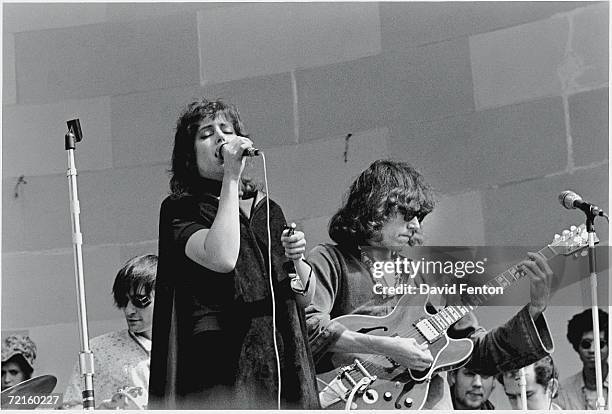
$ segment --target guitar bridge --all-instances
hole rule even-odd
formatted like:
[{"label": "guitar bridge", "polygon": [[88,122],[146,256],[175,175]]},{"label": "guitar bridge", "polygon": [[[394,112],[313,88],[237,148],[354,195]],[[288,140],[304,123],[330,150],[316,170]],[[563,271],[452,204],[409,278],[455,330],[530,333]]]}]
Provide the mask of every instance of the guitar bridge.
[{"label": "guitar bridge", "polygon": [[355,359],[353,364],[345,366],[339,369],[337,376],[333,379],[319,395],[322,409],[340,400],[346,401],[352,393],[361,394],[365,393],[370,385],[377,379],[377,376],[371,375],[358,359]]},{"label": "guitar bridge", "polygon": [[[363,392],[373,382],[378,378],[370,374],[365,368],[359,361],[358,359],[355,359],[354,363],[348,366],[342,367],[340,372],[338,376],[343,379],[347,380],[351,386],[353,388],[358,385],[358,381],[362,381],[364,377],[368,379],[367,383],[366,383],[359,388],[361,388],[358,392]],[[355,371],[358,371],[363,377],[357,381],[350,374]]]}]

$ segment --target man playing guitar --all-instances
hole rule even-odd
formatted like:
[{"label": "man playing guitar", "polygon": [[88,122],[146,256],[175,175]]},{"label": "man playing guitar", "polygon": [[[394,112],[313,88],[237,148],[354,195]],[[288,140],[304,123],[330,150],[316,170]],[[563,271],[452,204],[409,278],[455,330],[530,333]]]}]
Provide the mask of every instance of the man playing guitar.
[{"label": "man playing guitar", "polygon": [[[310,306],[306,309],[309,338],[318,374],[355,360],[351,354],[366,354],[381,359],[381,364],[368,368],[358,362],[351,367],[362,375],[368,383],[386,377],[392,388],[382,393],[363,393],[363,399],[383,405],[363,405],[358,408],[427,408],[445,410],[453,410],[448,384],[431,366],[448,368],[466,363],[470,370],[488,376],[532,363],[551,353],[553,345],[546,321],[542,314],[548,303],[553,273],[542,254],[528,253],[529,258],[516,265],[516,273],[530,279],[531,302],[504,325],[489,332],[463,320],[449,328],[448,335],[469,337],[471,341],[463,339],[455,343],[441,331],[444,341],[441,348],[435,348],[441,341],[426,340],[428,335],[397,335],[376,325],[361,329],[351,322],[356,314],[368,315],[369,320],[387,321],[384,317],[393,313],[397,319],[409,310],[395,306],[407,296],[374,294],[373,285],[381,282],[372,276],[372,262],[391,261],[400,249],[421,244],[421,224],[426,215],[433,210],[434,202],[430,188],[416,170],[402,162],[379,160],[371,165],[352,183],[345,203],[330,221],[329,235],[337,243],[316,246],[310,253],[308,259],[318,279],[316,292]],[[358,378],[350,379],[349,387],[336,386],[319,378],[328,385],[321,395],[322,405],[329,406],[345,397]],[[404,273],[386,274],[382,280],[392,286],[418,283],[419,277],[412,279]],[[463,357],[453,357],[450,345],[456,345]],[[460,307],[461,314],[457,319],[468,313],[471,308]],[[445,297],[429,297],[445,305]],[[368,371],[380,368],[377,377]],[[373,252],[360,246],[376,247]],[[419,392],[425,395],[421,398],[413,396]]]}]

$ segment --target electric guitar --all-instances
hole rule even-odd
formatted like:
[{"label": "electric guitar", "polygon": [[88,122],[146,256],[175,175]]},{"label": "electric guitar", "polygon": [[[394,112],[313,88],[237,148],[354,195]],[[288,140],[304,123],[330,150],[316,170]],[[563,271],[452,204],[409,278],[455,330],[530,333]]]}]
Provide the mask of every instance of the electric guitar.
[{"label": "electric guitar", "polygon": [[[346,315],[333,319],[350,330],[373,335],[393,337],[414,338],[419,344],[426,343],[433,357],[433,363],[427,370],[419,371],[406,369],[388,357],[380,355],[362,354],[351,354],[354,358],[351,363],[321,374],[316,377],[321,385],[319,397],[323,408],[339,409],[344,405],[347,409],[400,409],[417,410],[422,408],[426,401],[432,377],[435,373],[460,367],[468,361],[473,349],[473,343],[469,338],[453,339],[447,335],[446,330],[465,315],[472,311],[491,296],[485,294],[471,295],[467,301],[471,304],[463,306],[449,306],[434,314],[429,313],[425,308],[429,298],[425,295],[415,295],[405,294],[400,299],[392,312],[382,317],[362,315]],[[584,224],[579,227],[572,226],[570,230],[565,230],[562,235],[555,235],[553,242],[539,251],[548,261],[556,256],[576,254],[588,245],[586,228]],[[485,283],[489,287],[508,287],[519,281],[523,274],[514,266]]]}]

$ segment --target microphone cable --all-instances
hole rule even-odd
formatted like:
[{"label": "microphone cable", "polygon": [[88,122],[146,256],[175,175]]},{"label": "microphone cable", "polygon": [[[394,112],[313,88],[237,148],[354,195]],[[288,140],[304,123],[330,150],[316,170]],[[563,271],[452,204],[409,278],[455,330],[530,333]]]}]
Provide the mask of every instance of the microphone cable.
[{"label": "microphone cable", "polygon": [[260,152],[263,163],[264,184],[266,195],[266,223],[267,233],[268,255],[268,267],[272,304],[272,311],[273,339],[275,354],[277,369],[278,384],[277,399],[277,409],[281,411],[281,391],[282,387],[281,374],[281,367],[280,358],[276,334],[277,329],[276,324],[276,306],[275,293],[273,284],[272,263],[271,231],[270,227],[270,206],[269,202],[270,198],[270,194],[268,185],[266,161],[264,152]]}]

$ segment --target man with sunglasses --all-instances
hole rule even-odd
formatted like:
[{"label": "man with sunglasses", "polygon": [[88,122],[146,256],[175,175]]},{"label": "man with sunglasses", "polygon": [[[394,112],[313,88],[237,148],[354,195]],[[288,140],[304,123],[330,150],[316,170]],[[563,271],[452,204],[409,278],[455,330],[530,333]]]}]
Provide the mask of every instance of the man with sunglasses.
[{"label": "man with sunglasses", "polygon": [[[561,384],[558,400],[559,405],[565,410],[597,410],[597,399],[595,365],[595,349],[592,316],[592,309],[587,309],[581,313],[574,315],[568,323],[567,338],[583,363],[583,369],[565,380]],[[604,398],[606,402],[606,411],[608,407],[608,368],[608,313],[599,308],[599,317],[600,331],[598,337],[600,342]]]},{"label": "man with sunglasses", "polygon": [[[94,392],[97,409],[136,408],[145,408],[147,403],[150,366],[150,358],[155,278],[157,267],[157,255],[144,255],[131,258],[118,273],[113,284],[112,293],[116,307],[122,311],[127,324],[127,329],[101,335],[90,340],[90,347],[94,357]],[[82,406],[82,376],[76,363],[71,379],[64,395],[64,408],[74,409]],[[126,405],[127,400],[132,405]]]},{"label": "man with sunglasses", "polygon": [[[415,278],[403,271],[383,271],[382,276],[376,273],[375,262],[394,262],[411,247],[423,244],[422,227],[425,216],[435,208],[433,192],[420,173],[404,161],[376,160],[353,181],[342,206],[330,220],[328,232],[335,244],[326,243],[317,246],[309,253],[308,260],[317,278],[317,284],[311,304],[306,309],[309,341],[318,373],[325,373],[339,366],[353,364],[355,354],[367,354],[385,357],[389,362],[387,371],[394,371],[399,366],[416,371],[424,371],[431,367],[434,359],[427,342],[408,335],[404,337],[380,334],[388,329],[350,329],[335,319],[348,314],[384,316],[392,312],[405,292],[398,292],[403,286],[414,287],[420,283],[423,275],[417,274]],[[548,304],[552,271],[542,255],[528,254],[531,259],[522,261],[517,267],[530,281],[531,302],[502,326],[487,332],[476,324],[473,318],[464,317],[448,329],[448,334],[455,338],[470,337],[475,345],[467,368],[481,375],[492,376],[500,371],[518,368],[523,364],[533,363],[552,352],[552,339],[542,313]],[[449,386],[444,379],[445,373],[432,375],[424,408],[442,410],[453,410]],[[326,407],[341,403],[339,393],[332,384],[320,393],[321,405]],[[428,296],[433,305],[448,305],[447,296],[435,294]],[[391,399],[404,394],[389,392],[384,398],[390,410],[395,406]],[[403,377],[405,382],[397,381],[396,386],[408,389],[416,385]],[[403,397],[399,404],[411,405],[412,401]],[[424,381],[417,386],[422,390]]]}]

